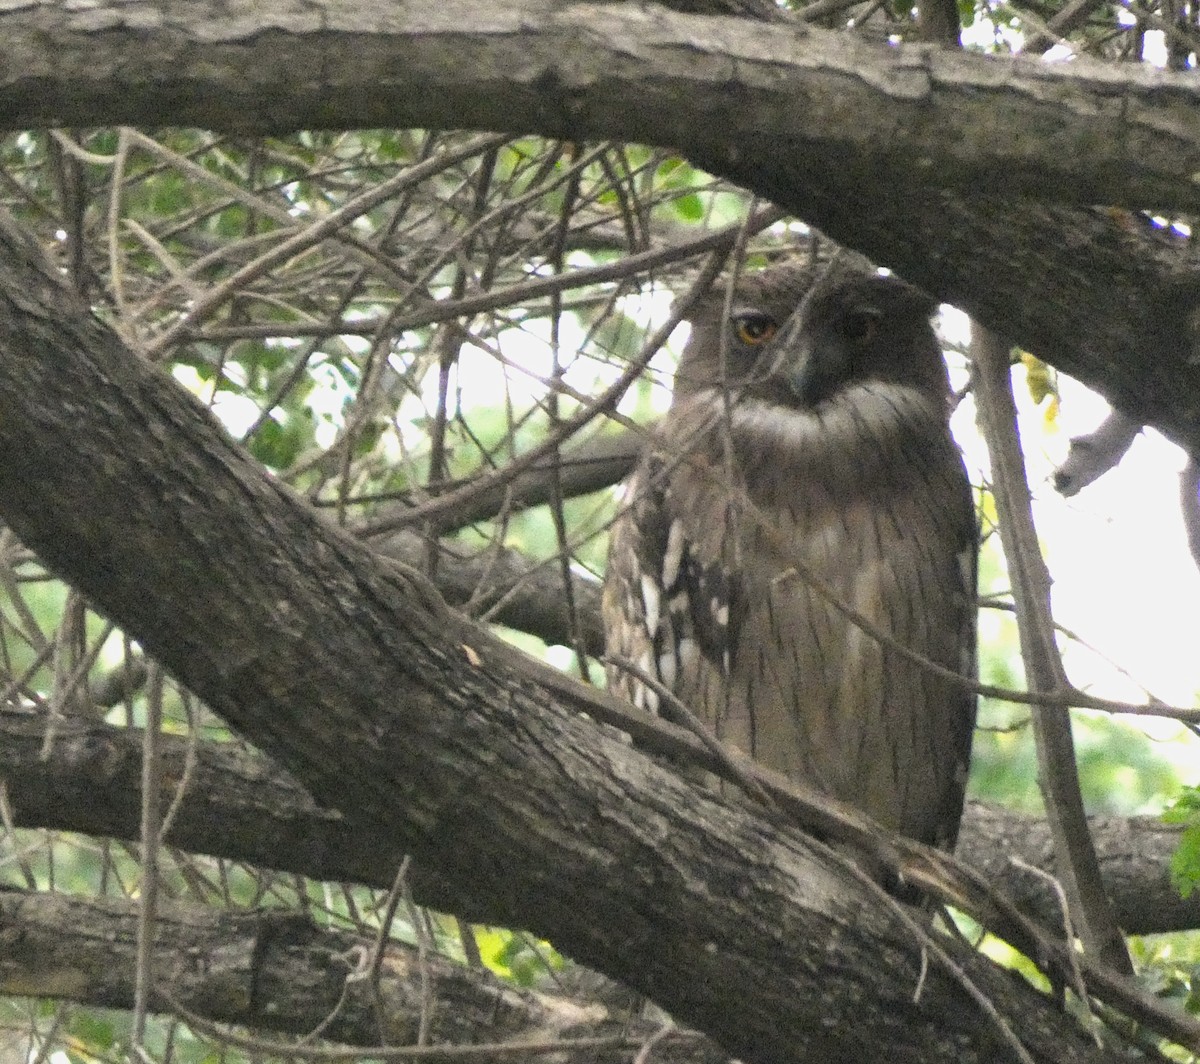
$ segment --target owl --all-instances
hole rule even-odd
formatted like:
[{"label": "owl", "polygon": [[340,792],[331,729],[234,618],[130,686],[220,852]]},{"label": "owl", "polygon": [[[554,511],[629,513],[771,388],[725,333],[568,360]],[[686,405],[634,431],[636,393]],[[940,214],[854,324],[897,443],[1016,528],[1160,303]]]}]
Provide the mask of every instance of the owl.
[{"label": "owl", "polygon": [[949,387],[943,355],[930,324],[934,301],[904,282],[842,258],[821,272],[785,265],[742,278],[728,313],[720,284],[689,314],[692,330],[676,372],[672,406],[647,441],[612,531],[603,598],[610,687],[645,709],[670,715],[669,705],[620,663],[631,662],[678,696],[720,740],[792,779],[859,808],[889,829],[926,843],[952,849],[962,811],[975,713],[975,694],[940,670],[971,679],[975,671],[975,575],[978,535],[969,481],[949,428]]}]

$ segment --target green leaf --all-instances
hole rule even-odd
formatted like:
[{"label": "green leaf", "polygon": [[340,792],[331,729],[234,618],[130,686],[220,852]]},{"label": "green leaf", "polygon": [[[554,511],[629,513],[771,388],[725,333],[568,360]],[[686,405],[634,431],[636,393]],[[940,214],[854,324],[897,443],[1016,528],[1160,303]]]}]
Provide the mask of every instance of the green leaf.
[{"label": "green leaf", "polygon": [[1165,823],[1186,825],[1171,859],[1170,870],[1173,883],[1183,898],[1189,897],[1200,883],[1200,788],[1186,787],[1162,816]]},{"label": "green leaf", "polygon": [[697,222],[703,218],[705,211],[705,206],[700,196],[695,194],[689,194],[674,200],[671,205],[676,214],[684,221]]}]

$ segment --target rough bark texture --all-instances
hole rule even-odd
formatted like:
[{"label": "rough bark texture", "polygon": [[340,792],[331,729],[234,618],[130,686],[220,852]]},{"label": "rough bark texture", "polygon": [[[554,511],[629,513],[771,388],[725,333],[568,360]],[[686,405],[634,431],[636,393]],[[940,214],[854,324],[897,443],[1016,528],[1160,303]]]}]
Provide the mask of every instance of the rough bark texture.
[{"label": "rough bark texture", "polygon": [[[1143,934],[1197,927],[1200,914],[1200,895],[1184,899],[1170,880],[1170,858],[1178,844],[1181,828],[1154,817],[1089,817],[1089,827],[1100,862],[1104,883],[1119,924],[1129,934]],[[957,856],[981,871],[996,887],[1023,908],[1038,914],[1048,925],[1062,924],[1061,902],[1048,881],[1015,865],[1012,859],[1056,875],[1051,835],[1045,822],[977,803],[969,804]]]},{"label": "rough bark texture", "polygon": [[708,155],[751,162],[760,145],[770,145],[768,158],[818,152],[854,181],[880,168],[936,176],[940,183],[980,192],[1028,193],[1070,202],[1197,207],[1200,189],[1178,175],[1200,171],[1200,89],[1192,79],[1144,68],[1119,68],[1083,60],[1068,64],[992,58],[921,45],[892,47],[809,26],[681,14],[648,4],[441,0],[420,3],[172,2],[67,6],[45,0],[11,6],[0,15],[0,111],[3,128],[106,124],[183,124],[248,132],[383,126],[465,127],[536,130],[567,139],[618,138],[687,149],[704,145]]},{"label": "rough bark texture", "polygon": [[[81,590],[235,727],[291,771],[320,800],[356,822],[373,822],[447,884],[449,907],[470,918],[533,929],[578,959],[643,991],[747,1061],[835,1060],[884,1053],[894,1062],[994,1060],[997,1030],[936,961],[925,968],[921,949],[890,909],[826,859],[812,841],[777,819],[679,777],[586,718],[558,705],[489,634],[452,614],[413,575],[381,562],[359,543],[323,521],[228,441],[205,410],[171,380],[131,355],[61,282],[33,244],[8,223],[0,226],[0,454],[0,516],[44,561]],[[984,961],[950,946],[1039,1061],[1111,1060],[1046,999]]]},{"label": "rough bark texture", "polygon": [[[190,779],[166,842],[181,849],[321,879],[389,888],[403,853],[386,830],[354,822],[316,803],[297,782],[266,760],[233,744],[198,742]],[[49,759],[40,758],[47,722],[41,714],[0,713],[0,778],[7,781],[15,824],[133,840],[138,837],[142,743],[141,731],[75,719],[59,723]],[[1170,881],[1169,862],[1183,828],[1152,817],[1089,819],[1106,886],[1121,927],[1132,935],[1200,927],[1200,893],[1184,899]],[[1062,924],[1060,901],[1046,880],[1016,866],[1012,858],[1054,875],[1053,845],[1045,822],[972,801],[966,811],[957,853],[1022,908],[1052,927]],[[187,741],[175,735],[161,739],[166,802],[173,801],[187,761]],[[449,890],[418,866],[410,874],[421,896],[436,907],[449,904]]]}]

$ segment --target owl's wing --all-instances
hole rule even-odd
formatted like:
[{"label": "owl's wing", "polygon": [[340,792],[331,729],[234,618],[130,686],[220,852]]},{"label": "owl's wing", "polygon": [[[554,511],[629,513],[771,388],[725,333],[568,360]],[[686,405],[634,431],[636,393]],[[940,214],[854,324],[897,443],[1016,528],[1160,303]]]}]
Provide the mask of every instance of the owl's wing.
[{"label": "owl's wing", "polygon": [[[745,602],[736,538],[726,532],[735,526],[724,512],[712,513],[696,483],[705,479],[706,458],[695,450],[683,458],[655,448],[647,453],[626,486],[626,504],[613,529],[603,601],[608,657],[630,661],[675,692],[683,675],[703,657],[724,676],[732,669]],[[640,706],[669,716],[657,695],[619,666],[609,666],[609,685]]]},{"label": "owl's wing", "polygon": [[[960,582],[952,599],[958,606],[955,613],[958,656],[957,668],[960,675],[973,682],[978,678],[977,608],[979,551],[981,539],[979,520],[969,484],[964,478],[952,477],[948,469],[943,493],[948,500],[958,500],[956,506],[947,508],[958,518],[952,525],[947,540],[954,548]],[[952,713],[947,740],[952,753],[947,756],[952,782],[948,787],[946,800],[934,838],[935,845],[950,852],[954,851],[966,798],[966,790],[978,703],[976,692],[965,684],[952,686],[947,699]]]}]

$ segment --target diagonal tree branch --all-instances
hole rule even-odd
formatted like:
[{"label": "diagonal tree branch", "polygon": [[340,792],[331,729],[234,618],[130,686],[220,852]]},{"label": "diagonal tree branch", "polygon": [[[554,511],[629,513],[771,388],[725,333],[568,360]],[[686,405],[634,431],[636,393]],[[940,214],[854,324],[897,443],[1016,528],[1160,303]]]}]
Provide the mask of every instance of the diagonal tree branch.
[{"label": "diagonal tree branch", "polygon": [[[441,559],[433,581],[451,606],[462,607],[470,601],[473,613],[537,636],[550,644],[563,643],[570,629],[563,593],[563,577],[552,564],[534,562],[513,549],[501,548],[467,556],[448,544],[441,544]],[[600,608],[600,583],[595,580],[571,573],[584,649],[597,657],[603,654],[604,636]],[[427,557],[425,541],[419,534],[404,529],[371,544],[380,555],[419,569],[424,565]]]}]

